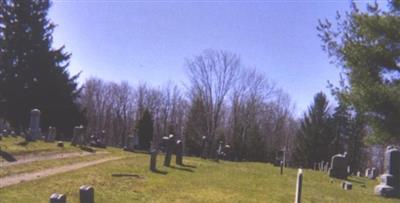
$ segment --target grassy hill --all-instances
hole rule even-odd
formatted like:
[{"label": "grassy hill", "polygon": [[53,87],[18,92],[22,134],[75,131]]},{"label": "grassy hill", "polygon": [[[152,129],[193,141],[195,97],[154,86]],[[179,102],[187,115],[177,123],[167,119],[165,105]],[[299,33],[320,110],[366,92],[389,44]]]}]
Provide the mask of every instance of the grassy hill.
[{"label": "grassy hill", "polygon": [[[95,190],[95,198],[96,202],[204,202],[294,202],[297,169],[284,169],[284,175],[279,175],[279,168],[269,164],[245,162],[240,163],[222,161],[218,163],[212,161],[195,158],[184,158],[185,166],[162,167],[163,156],[158,156],[158,168],[161,173],[153,173],[148,170],[149,156],[143,153],[132,153],[113,148],[107,148],[108,153],[76,158],[70,158],[47,161],[41,161],[6,167],[0,166],[0,170],[8,170],[7,175],[13,175],[67,165],[105,157],[121,157],[121,159],[107,162],[65,173],[55,175],[32,181],[25,182],[15,185],[0,188],[0,203],[31,202],[48,202],[51,194],[55,192],[67,194],[67,202],[79,202],[79,187],[84,184],[92,185]],[[347,191],[341,189],[341,180],[329,178],[326,173],[309,170],[304,170],[303,189],[303,202],[314,202],[318,203],[325,202],[375,202],[380,203],[399,202],[400,199],[386,199],[373,195],[373,188],[379,182],[357,177],[348,178],[353,184],[353,190]],[[55,143],[38,142],[31,144],[14,151],[19,154],[28,153],[36,153],[46,148],[45,152],[60,152],[60,149],[54,148]],[[1,150],[12,149],[19,140],[15,138],[7,138],[0,141]],[[132,173],[141,177],[113,177],[112,173]],[[69,151],[79,151],[79,148],[72,148],[66,144]]]}]

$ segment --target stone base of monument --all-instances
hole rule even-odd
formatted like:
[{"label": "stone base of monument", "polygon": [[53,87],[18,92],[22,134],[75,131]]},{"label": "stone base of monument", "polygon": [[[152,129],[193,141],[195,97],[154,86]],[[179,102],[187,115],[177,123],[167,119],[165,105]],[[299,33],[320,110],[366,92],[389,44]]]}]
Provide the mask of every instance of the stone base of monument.
[{"label": "stone base of monument", "polygon": [[380,184],[375,187],[375,194],[378,195],[385,197],[392,197],[396,196],[399,191],[398,191],[393,187],[390,186],[383,183]]}]

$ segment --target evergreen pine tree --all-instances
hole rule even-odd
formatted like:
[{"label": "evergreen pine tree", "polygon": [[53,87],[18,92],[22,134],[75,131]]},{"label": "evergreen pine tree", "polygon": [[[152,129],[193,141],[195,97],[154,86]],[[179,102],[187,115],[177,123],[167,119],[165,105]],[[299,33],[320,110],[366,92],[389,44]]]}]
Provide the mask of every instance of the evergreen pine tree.
[{"label": "evergreen pine tree", "polygon": [[28,0],[24,1],[10,0],[0,0],[0,93],[3,97],[6,108],[5,117],[15,129],[27,128],[29,124],[29,114],[31,109],[36,108],[41,109],[41,126],[43,130],[50,126],[55,126],[66,138],[70,136],[72,131],[73,126],[83,123],[83,115],[79,110],[75,102],[79,94],[79,90],[75,81],[79,77],[77,75],[70,77],[67,67],[68,67],[71,54],[64,52],[64,46],[57,49],[52,48],[52,35],[55,25],[47,17],[51,3],[47,0]]},{"label": "evergreen pine tree", "polygon": [[331,126],[333,122],[329,113],[328,102],[325,95],[321,92],[314,97],[314,102],[309,108],[308,112],[305,114],[303,119],[302,119],[300,128],[297,134],[297,146],[296,151],[294,155],[297,163],[303,167],[312,167],[315,162],[325,161],[329,161],[332,154],[330,151],[331,145],[333,139],[333,135]]},{"label": "evergreen pine tree", "polygon": [[144,111],[142,116],[140,120],[138,121],[137,126],[136,126],[139,139],[139,145],[140,149],[145,150],[149,150],[153,139],[153,121],[152,116],[149,110],[146,108]]}]

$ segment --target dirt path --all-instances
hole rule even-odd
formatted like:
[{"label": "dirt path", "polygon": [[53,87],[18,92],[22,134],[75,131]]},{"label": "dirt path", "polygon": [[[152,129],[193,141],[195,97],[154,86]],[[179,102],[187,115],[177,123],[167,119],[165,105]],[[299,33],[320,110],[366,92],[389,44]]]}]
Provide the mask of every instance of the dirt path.
[{"label": "dirt path", "polygon": [[121,159],[123,157],[111,157],[89,162],[78,163],[55,168],[48,169],[36,172],[13,175],[4,177],[5,178],[0,178],[0,188],[2,188],[8,186],[17,184],[22,182],[35,180],[38,179],[57,174],[62,173],[63,173],[75,170],[94,165],[110,161],[115,160]]},{"label": "dirt path", "polygon": [[33,162],[35,161],[50,160],[51,160],[74,157],[81,157],[91,155],[102,154],[109,153],[104,151],[105,152],[98,152],[94,153],[86,152],[82,152],[62,153],[51,153],[29,154],[17,156],[15,157],[17,161],[11,162],[4,161],[0,161],[0,168],[9,166],[16,165]]}]

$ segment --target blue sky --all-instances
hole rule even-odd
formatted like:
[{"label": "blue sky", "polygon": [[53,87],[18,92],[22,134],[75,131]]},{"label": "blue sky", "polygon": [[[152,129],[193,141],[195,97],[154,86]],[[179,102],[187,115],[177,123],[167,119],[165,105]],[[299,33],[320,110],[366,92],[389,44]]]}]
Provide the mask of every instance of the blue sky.
[{"label": "blue sky", "polygon": [[[128,1],[118,0],[104,1],[100,0],[82,1],[54,1],[49,16],[58,26],[54,33],[55,46],[65,45],[67,51],[72,52],[71,64],[69,69],[72,74],[82,71],[80,82],[92,76],[114,81],[127,81],[134,85],[141,81],[154,85],[162,85],[170,80],[179,85],[185,82],[187,77],[184,66],[184,59],[201,53],[205,49],[223,49],[239,54],[244,64],[259,70],[289,94],[296,107],[297,115],[306,110],[316,93],[320,91],[330,94],[327,84],[328,80],[335,84],[339,76],[340,69],[329,63],[329,59],[321,48],[321,42],[317,35],[316,27],[319,19],[334,19],[337,10],[342,11],[349,10],[349,0],[301,0],[237,1],[233,2],[217,1],[174,1]],[[365,5],[365,1],[360,1],[360,5]]]}]

